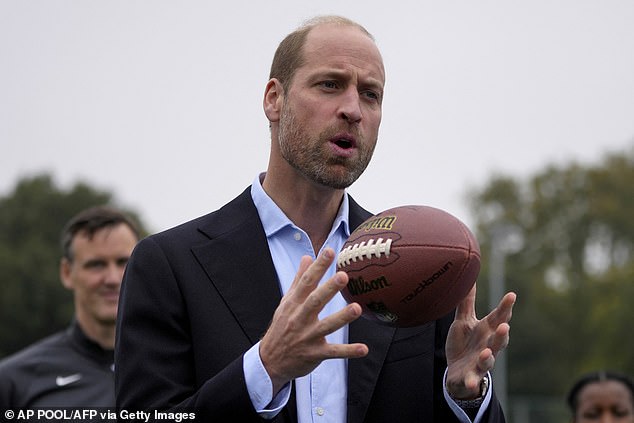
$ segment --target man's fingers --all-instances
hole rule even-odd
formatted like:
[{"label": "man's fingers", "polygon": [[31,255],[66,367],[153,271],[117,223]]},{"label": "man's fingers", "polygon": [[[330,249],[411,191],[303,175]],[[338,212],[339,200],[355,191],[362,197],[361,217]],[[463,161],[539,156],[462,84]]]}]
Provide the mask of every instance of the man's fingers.
[{"label": "man's fingers", "polygon": [[324,337],[355,320],[361,316],[362,308],[356,303],[352,303],[335,313],[319,321],[315,329],[315,335],[319,337]]},{"label": "man's fingers", "polygon": [[310,256],[303,256],[300,261],[299,267],[294,279],[291,285],[290,290],[290,291],[294,291],[297,284],[298,284],[301,277],[305,272],[308,268],[312,262],[312,260]]},{"label": "man's fingers", "polygon": [[307,297],[315,288],[333,261],[335,256],[334,251],[330,248],[325,248],[314,262],[309,256],[302,257],[299,268],[289,292],[293,299],[299,302],[303,302]]},{"label": "man's fingers", "polygon": [[456,311],[455,320],[465,320],[469,318],[475,318],[475,311],[476,289],[476,284],[474,284],[472,288],[465,298],[458,304]]},{"label": "man's fingers", "polygon": [[369,352],[368,348],[365,344],[359,343],[353,344],[327,344],[326,351],[324,355],[324,359],[349,358],[358,358],[365,357]]},{"label": "man's fingers", "polygon": [[478,366],[478,370],[480,375],[480,378],[484,376],[487,372],[491,371],[494,367],[495,361],[495,357],[493,353],[490,349],[486,349],[480,354]]},{"label": "man's fingers", "polygon": [[509,342],[510,336],[510,326],[506,323],[501,323],[498,327],[494,333],[491,337],[489,341],[489,347],[494,355],[496,355],[502,350],[506,348]]},{"label": "man's fingers", "polygon": [[334,276],[310,293],[306,299],[305,304],[307,313],[319,313],[323,308],[339,291],[345,287],[348,282],[348,277],[346,273],[342,272],[337,272]]},{"label": "man's fingers", "polygon": [[508,319],[510,320],[510,316],[512,312],[512,310],[517,298],[516,294],[513,292],[508,292],[502,299],[498,307],[504,315],[508,315]]},{"label": "man's fingers", "polygon": [[510,292],[503,297],[498,305],[487,317],[488,324],[492,328],[497,328],[500,324],[509,322],[512,316],[512,310],[516,300],[516,293]]},{"label": "man's fingers", "polygon": [[[319,286],[320,281],[336,256],[331,248],[326,248],[314,262],[307,256],[303,257],[293,285],[292,292],[287,293],[293,303],[299,306],[296,310],[295,318],[298,323],[305,325],[309,325],[317,321],[317,317],[327,303],[345,287],[348,282],[348,275],[344,272],[339,272]],[[324,336],[337,330],[358,317],[362,313],[359,304],[353,307],[347,307],[340,311],[317,323],[315,336]]]}]

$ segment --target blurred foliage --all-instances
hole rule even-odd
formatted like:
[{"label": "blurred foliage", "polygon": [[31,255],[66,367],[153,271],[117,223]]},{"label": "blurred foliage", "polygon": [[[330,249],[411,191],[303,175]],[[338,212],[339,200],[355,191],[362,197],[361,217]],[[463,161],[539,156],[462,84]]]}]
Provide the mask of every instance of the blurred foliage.
[{"label": "blurred foliage", "polygon": [[[508,396],[552,395],[562,398],[574,379],[584,372],[599,369],[615,369],[634,376],[634,337],[630,336],[634,313],[631,303],[634,295],[634,148],[626,152],[606,154],[597,164],[583,165],[572,163],[560,167],[550,166],[527,181],[499,175],[492,178],[484,188],[472,194],[472,211],[476,221],[476,233],[481,245],[483,261],[478,291],[478,309],[483,310],[490,308],[486,303],[491,270],[489,259],[496,229],[521,238],[522,247],[517,251],[507,250],[505,257],[505,288],[519,294],[511,324],[511,342],[508,348]],[[496,242],[497,248],[504,248],[504,242]]]},{"label": "blurred foliage", "polygon": [[[70,218],[83,209],[91,206],[107,204],[117,207],[111,193],[90,187],[84,183],[77,183],[67,191],[58,187],[50,175],[43,174],[20,179],[12,192],[0,198],[0,337],[0,358],[10,354],[41,338],[68,326],[73,314],[72,294],[63,287],[59,278],[59,264],[61,256],[60,236],[64,226]],[[135,221],[140,222],[136,213],[124,209]],[[139,227],[144,232],[143,225]]]}]

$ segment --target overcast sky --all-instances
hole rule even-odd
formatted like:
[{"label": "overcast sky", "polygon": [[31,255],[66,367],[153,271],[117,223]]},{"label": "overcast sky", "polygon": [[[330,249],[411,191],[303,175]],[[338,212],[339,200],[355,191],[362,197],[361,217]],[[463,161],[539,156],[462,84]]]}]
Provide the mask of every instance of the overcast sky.
[{"label": "overcast sky", "polygon": [[376,212],[402,204],[423,204],[442,208],[469,222],[464,193],[481,186],[496,172],[525,178],[549,164],[598,161],[609,151],[622,151],[634,145],[634,0],[536,0],[292,1],[38,0],[0,0],[0,194],[5,196],[21,176],[50,171],[64,188],[81,179],[114,193],[119,202],[138,211],[153,232],[161,230],[216,209],[242,191],[267,164],[270,138],[261,103],[272,56],[280,40],[307,18],[319,14],[342,14],[363,24],[374,34],[386,64],[387,81],[379,143],[370,167],[350,191],[361,204]]}]

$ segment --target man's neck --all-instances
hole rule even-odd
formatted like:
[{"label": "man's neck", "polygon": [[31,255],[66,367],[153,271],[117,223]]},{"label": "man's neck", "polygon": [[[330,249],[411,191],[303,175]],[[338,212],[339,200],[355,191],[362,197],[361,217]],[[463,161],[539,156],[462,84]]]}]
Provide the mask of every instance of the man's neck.
[{"label": "man's neck", "polygon": [[262,184],[264,190],[293,223],[305,231],[311,240],[316,255],[325,241],[326,241],[338,212],[345,191],[321,186],[309,181],[302,177],[277,179],[274,174],[267,174]]},{"label": "man's neck", "polygon": [[114,349],[115,339],[115,325],[105,325],[83,317],[78,312],[77,317],[77,321],[83,333],[90,339],[102,347],[103,349],[110,350]]}]

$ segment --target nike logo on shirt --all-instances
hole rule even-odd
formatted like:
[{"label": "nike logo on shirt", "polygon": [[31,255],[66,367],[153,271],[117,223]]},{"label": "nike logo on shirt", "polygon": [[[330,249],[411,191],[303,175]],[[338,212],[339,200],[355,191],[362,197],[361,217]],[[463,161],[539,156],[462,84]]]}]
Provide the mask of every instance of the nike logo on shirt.
[{"label": "nike logo on shirt", "polygon": [[82,378],[82,374],[76,373],[78,374],[73,374],[68,376],[62,377],[64,376],[58,376],[56,379],[56,385],[60,387],[68,385],[73,383],[76,382]]}]

